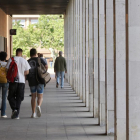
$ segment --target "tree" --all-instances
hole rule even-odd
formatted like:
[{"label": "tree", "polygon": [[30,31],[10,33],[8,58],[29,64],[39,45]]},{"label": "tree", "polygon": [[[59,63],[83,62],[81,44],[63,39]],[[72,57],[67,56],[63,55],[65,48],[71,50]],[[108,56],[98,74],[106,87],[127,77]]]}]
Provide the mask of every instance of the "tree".
[{"label": "tree", "polygon": [[38,23],[34,24],[28,26],[27,29],[23,29],[20,24],[20,21],[14,23],[12,28],[17,29],[17,35],[15,36],[13,36],[13,50],[15,55],[15,50],[20,47],[20,48],[24,49],[23,54],[29,57],[29,52],[30,48],[37,48],[39,47],[49,49],[51,48],[52,52],[56,56],[55,50],[61,50],[61,52],[64,48],[64,20],[59,17],[59,15],[41,15],[38,20]]}]

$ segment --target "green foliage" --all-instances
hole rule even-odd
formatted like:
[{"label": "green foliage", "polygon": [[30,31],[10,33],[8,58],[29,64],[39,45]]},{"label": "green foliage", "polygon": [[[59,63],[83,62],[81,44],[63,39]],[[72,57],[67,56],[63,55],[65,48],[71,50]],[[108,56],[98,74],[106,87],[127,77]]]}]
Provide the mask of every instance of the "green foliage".
[{"label": "green foliage", "polygon": [[[15,36],[13,36],[13,52],[15,55],[15,50],[18,48],[22,48],[23,50],[23,55],[25,55],[29,57],[29,52],[30,48],[37,48],[39,47],[48,49],[51,48],[52,50],[61,50],[61,52],[64,48],[64,20],[59,17],[59,15],[41,15],[39,19],[38,18],[38,23],[29,25],[27,28],[27,29],[22,28],[20,24],[20,21],[14,23],[13,25],[13,29],[17,29],[17,35]],[[51,51],[53,52],[55,51]]]}]

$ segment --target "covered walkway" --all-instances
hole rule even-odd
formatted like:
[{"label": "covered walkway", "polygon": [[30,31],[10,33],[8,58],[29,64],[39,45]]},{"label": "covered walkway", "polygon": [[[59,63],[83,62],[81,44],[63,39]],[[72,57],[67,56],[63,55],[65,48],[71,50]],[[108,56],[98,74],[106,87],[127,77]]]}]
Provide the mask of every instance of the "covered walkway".
[{"label": "covered walkway", "polygon": [[63,90],[55,88],[55,79],[53,78],[52,80],[47,86],[45,90],[43,103],[42,108],[42,117],[38,119],[31,119],[30,117],[31,113],[30,100],[29,94],[30,94],[28,85],[27,87],[26,85],[25,98],[25,99],[22,104],[20,116],[20,120],[11,120],[10,118],[11,114],[11,110],[7,101],[7,111],[8,119],[0,119],[0,140],[113,140],[113,137],[104,135],[104,128],[96,124],[98,124],[98,120],[93,118],[92,115],[85,106],[76,94],[72,89],[66,81],[65,86]]},{"label": "covered walkway", "polygon": [[[26,89],[26,95],[21,114],[22,119],[17,123],[11,120],[4,120],[0,121],[1,133],[8,138],[16,136],[14,132],[16,130],[22,133],[20,136],[29,137],[33,136],[34,139],[40,136],[45,138],[55,137],[58,139],[67,138],[75,140],[78,139],[94,138],[104,140],[110,138],[105,135],[115,135],[114,136],[114,140],[140,140],[140,0],[29,0],[11,0],[0,0],[0,51],[6,50],[9,58],[12,54],[12,38],[9,31],[12,27],[12,14],[64,14],[64,38],[65,42],[64,49],[64,55],[66,59],[68,67],[68,73],[66,74],[66,78],[70,86],[67,85],[63,91],[58,91],[56,94],[55,84],[50,85],[46,91],[43,107],[43,112],[47,111],[40,120],[32,120],[28,117],[31,115],[29,105],[30,107],[29,89]],[[107,134],[102,136],[102,133]],[[9,111],[8,117],[11,112]]]}]

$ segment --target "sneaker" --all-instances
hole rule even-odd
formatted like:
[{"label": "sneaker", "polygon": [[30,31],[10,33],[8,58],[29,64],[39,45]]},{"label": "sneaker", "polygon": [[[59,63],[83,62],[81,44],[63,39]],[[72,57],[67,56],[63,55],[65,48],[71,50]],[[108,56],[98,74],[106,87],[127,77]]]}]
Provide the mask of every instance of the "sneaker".
[{"label": "sneaker", "polygon": [[32,118],[36,118],[36,113],[33,113],[31,117]]},{"label": "sneaker", "polygon": [[12,119],[16,119],[18,117],[17,112],[17,110],[15,110],[12,115],[11,117]]},{"label": "sneaker", "polygon": [[7,115],[3,115],[5,116],[1,116],[1,118],[7,118]]},{"label": "sneaker", "polygon": [[19,116],[16,117],[12,119],[16,119],[19,120],[20,119]]},{"label": "sneaker", "polygon": [[41,117],[41,110],[40,106],[37,106],[36,111],[37,109],[37,116],[40,117]]},{"label": "sneaker", "polygon": [[13,117],[14,111],[12,111],[11,120]]},{"label": "sneaker", "polygon": [[57,81],[56,87],[57,89],[59,85]]}]

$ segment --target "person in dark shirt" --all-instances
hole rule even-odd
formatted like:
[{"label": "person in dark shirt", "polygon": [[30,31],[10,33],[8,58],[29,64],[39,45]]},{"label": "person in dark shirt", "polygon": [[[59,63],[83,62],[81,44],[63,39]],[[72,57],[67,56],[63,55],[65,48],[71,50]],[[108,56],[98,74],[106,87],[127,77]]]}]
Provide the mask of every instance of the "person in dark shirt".
[{"label": "person in dark shirt", "polygon": [[47,62],[45,58],[43,58],[43,54],[40,54],[40,58],[44,60],[47,65]]},{"label": "person in dark shirt", "polygon": [[64,74],[67,73],[67,68],[66,61],[64,57],[62,57],[62,51],[59,52],[59,57],[56,58],[54,66],[54,72],[55,72],[57,77],[56,80],[56,86],[58,89],[59,83],[60,75],[61,77],[61,88],[63,88],[64,84]]},{"label": "person in dark shirt", "polygon": [[[37,53],[36,49],[31,49],[30,52],[30,57],[31,57],[28,61],[29,64],[31,68],[29,72],[29,75],[27,77],[30,88],[30,89],[32,96],[31,102],[32,108],[32,114],[31,118],[36,118],[36,114],[35,109],[37,110],[37,116],[40,117],[41,117],[41,105],[43,100],[44,84],[42,84],[38,81],[36,77],[37,75],[37,68],[39,64],[38,61]],[[42,59],[41,59],[41,62],[45,67],[47,71],[48,67],[44,60]],[[37,96],[37,108],[36,105],[36,94]]]}]

